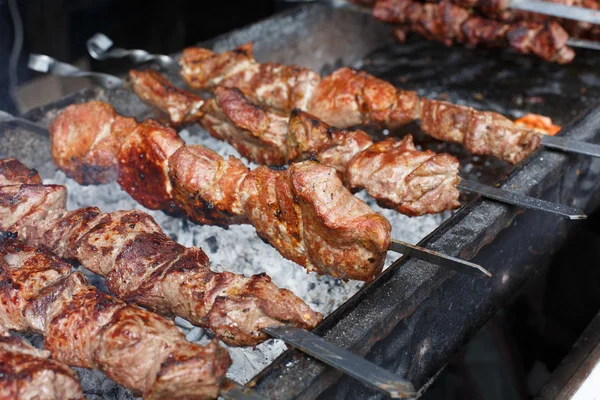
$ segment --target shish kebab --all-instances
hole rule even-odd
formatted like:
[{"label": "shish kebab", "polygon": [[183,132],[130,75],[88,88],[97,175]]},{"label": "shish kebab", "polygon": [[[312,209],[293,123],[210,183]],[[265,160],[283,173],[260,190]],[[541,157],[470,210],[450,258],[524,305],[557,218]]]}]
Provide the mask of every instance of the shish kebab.
[{"label": "shish kebab", "polygon": [[[551,21],[556,21],[574,38],[592,38],[597,40],[600,31],[598,23],[600,19],[600,3],[596,0],[552,0],[528,2],[521,0],[449,0],[455,4],[466,9],[472,9],[485,16],[507,23],[522,22],[545,23]],[[543,12],[531,9],[519,9],[511,8],[511,4],[519,4],[527,7],[526,3],[543,6]],[[365,2],[358,0],[350,1],[356,4],[373,8],[380,1],[376,0]],[[579,14],[582,18],[568,18],[573,14]],[[342,6],[343,2],[332,0]],[[595,21],[585,21],[591,18]]]},{"label": "shish kebab", "polygon": [[[364,150],[363,158],[373,165],[378,164],[377,156],[385,158],[387,162],[384,168],[377,168],[356,182],[355,187],[365,186],[381,205],[392,208],[409,215],[420,215],[458,207],[458,188],[477,193],[485,197],[524,208],[535,209],[554,213],[574,219],[586,218],[579,210],[473,182],[466,180],[458,181],[458,162],[450,155],[436,155],[432,152],[417,152],[408,136],[404,142],[387,141],[371,146],[371,139],[362,131],[347,132],[333,129],[337,134],[319,143],[314,143],[313,133],[307,130],[297,133],[296,139],[309,138],[305,143],[290,143],[290,159],[296,158],[303,159],[310,153],[323,152],[319,161],[327,161],[340,170],[346,168],[339,162],[349,162],[360,150]],[[253,108],[252,112],[238,113],[235,106],[229,116],[235,115],[255,121],[243,121],[236,126],[235,118],[229,119],[210,99],[204,108],[204,100],[196,95],[174,87],[156,72],[138,72],[132,71],[132,86],[141,98],[162,112],[170,122],[189,123],[201,119],[206,114],[206,122],[208,130],[219,139],[227,139],[245,156],[260,163],[283,164],[286,158],[275,144],[295,140],[292,134],[287,139],[287,119],[275,113],[269,113],[247,102],[247,106]],[[48,69],[60,75],[69,74],[62,68],[64,64],[45,56],[32,56],[30,66],[39,71]],[[109,75],[78,70],[78,75],[85,74],[104,87],[113,87],[114,82],[124,83],[119,78]],[[404,178],[396,176],[391,183],[385,172],[392,172],[394,165],[406,171]],[[404,185],[413,180],[413,185],[422,196],[416,195]],[[441,194],[444,186],[450,189],[442,198],[435,199],[434,194]],[[297,110],[295,119],[308,117],[306,113]],[[221,130],[230,131],[222,136],[216,132],[218,123]],[[437,190],[430,193],[432,184],[437,182]],[[323,124],[325,131],[331,133],[331,128]],[[540,122],[539,116],[534,116],[534,122]],[[440,163],[427,163],[433,158]],[[272,117],[273,124],[264,125]],[[522,128],[528,133],[533,129]],[[308,143],[310,148],[301,148]],[[439,164],[445,168],[434,168]],[[326,153],[331,153],[326,157],[322,157]],[[412,175],[408,175],[412,171],[417,171]],[[413,206],[406,201],[413,201]],[[233,101],[233,105],[241,103]]]},{"label": "shish kebab", "polygon": [[[557,21],[549,21],[542,23],[521,21],[511,23],[498,21],[473,14],[470,10],[454,3],[449,0],[443,0],[438,3],[423,3],[412,0],[380,0],[375,5],[371,13],[377,19],[383,22],[395,24],[394,35],[399,41],[404,42],[408,31],[414,31],[429,40],[439,41],[449,46],[455,42],[472,46],[495,47],[509,47],[518,52],[525,54],[532,53],[547,61],[563,64],[568,63],[574,58],[575,53],[568,45],[582,42],[578,39],[570,39],[563,27]],[[596,44],[600,49],[600,44]]]},{"label": "shish kebab", "polygon": [[[15,159],[0,160],[0,228],[13,246],[13,236],[18,236],[36,249],[42,245],[46,256],[52,251],[64,259],[77,261],[90,270],[104,277],[109,290],[125,301],[135,303],[170,317],[177,315],[198,325],[210,328],[221,340],[232,345],[254,345],[266,339],[263,330],[324,362],[384,391],[394,397],[412,397],[415,390],[410,383],[298,327],[313,328],[323,318],[287,290],[278,289],[266,275],[256,275],[249,278],[225,272],[217,274],[210,271],[206,255],[198,248],[183,248],[163,233],[151,216],[139,211],[120,211],[102,214],[95,206],[66,212],[66,187],[58,185],[44,185],[35,170],[30,170]],[[209,356],[203,369],[198,359],[191,367],[201,369],[190,378],[199,381],[199,374],[217,376],[206,376],[196,384],[205,386],[210,394],[229,364],[228,354],[213,341],[206,351]],[[169,380],[169,359],[183,364],[171,375],[185,374],[186,364],[180,357],[154,351],[151,355],[153,361],[144,363],[159,371],[162,381]],[[227,398],[255,399],[245,391],[236,391],[239,386],[230,381],[221,386],[220,394]],[[77,314],[71,322],[60,322],[61,310],[51,304],[49,308],[55,312],[51,323],[58,319],[61,327],[77,326],[88,333],[84,326],[77,325]],[[162,382],[161,395],[152,392],[148,397],[180,398],[164,390],[177,390],[166,382]],[[110,307],[92,302],[97,292],[78,301],[103,311]],[[105,328],[100,324],[91,334],[100,333],[100,343],[83,343],[84,349],[101,344]],[[125,342],[122,350],[136,353],[145,347],[143,342],[135,349]],[[36,281],[39,277],[31,269],[22,273]],[[182,396],[190,396],[190,391],[183,378]],[[96,362],[110,377],[113,371],[101,362]],[[17,295],[22,296],[29,292],[25,288],[15,287]],[[101,321],[111,321],[110,316],[99,315]],[[126,368],[129,358],[117,368]],[[50,289],[48,296],[59,297]],[[160,369],[155,368],[155,362],[162,363]],[[285,321],[297,326],[283,326]],[[137,335],[127,334],[138,342]],[[62,338],[68,333],[58,330]],[[192,398],[212,398],[208,395]],[[18,329],[14,322],[9,327]],[[10,275],[12,281],[21,282]],[[169,356],[166,362],[161,356]]]},{"label": "shish kebab", "polygon": [[[385,11],[391,2],[384,0],[378,1],[344,0],[323,1],[335,7],[349,8],[358,12],[370,14],[383,21],[399,24],[394,30],[395,37],[401,42],[405,41],[407,31],[415,31],[430,40],[437,40],[449,45],[454,41],[471,46],[494,47],[507,47],[524,54],[532,53],[546,61],[562,63],[569,63],[576,54],[567,46],[596,50],[600,50],[600,43],[596,41],[599,37],[600,25],[567,19],[552,19],[548,16],[515,10],[496,12],[500,8],[506,5],[506,1],[470,0],[424,0],[425,4],[415,1],[403,2],[408,8],[394,7],[403,14],[393,14],[393,21],[387,19],[391,15]],[[594,9],[568,6],[544,1],[513,0],[513,4],[525,4],[551,9],[561,17],[568,15],[578,14],[582,20],[589,18],[600,20],[600,14]],[[478,16],[473,9],[484,14]]]},{"label": "shish kebab", "polygon": [[51,353],[46,350],[40,350],[30,345],[24,340],[9,333],[7,329],[0,320],[0,399],[7,400],[35,399],[48,400],[84,400],[84,395],[76,375],[68,366],[58,361],[49,358]]},{"label": "shish kebab", "polygon": [[[234,50],[218,54],[206,49],[193,47],[185,49],[180,60],[182,77],[194,88],[208,90],[218,86],[237,87],[254,102],[288,115],[295,108],[309,112],[328,124],[343,129],[358,125],[373,125],[394,128],[419,119],[422,132],[437,139],[461,144],[473,154],[489,155],[516,164],[540,146],[568,152],[600,157],[600,146],[565,138],[542,134],[538,131],[517,125],[509,119],[495,112],[479,111],[472,108],[438,100],[420,99],[416,92],[397,89],[390,83],[363,72],[358,72],[344,67],[323,78],[309,69],[273,63],[259,63],[252,57],[252,45],[248,43]],[[54,59],[33,56],[30,63],[32,69],[42,72],[50,72],[65,76],[70,74]],[[103,50],[110,48],[111,40],[99,34],[88,41],[88,50],[97,56],[101,50],[95,45],[100,42]],[[97,83],[114,87],[122,84],[109,75],[86,72]],[[115,53],[104,51],[103,56],[125,57],[129,54],[140,54],[141,50],[128,51],[120,49]],[[147,56],[137,60],[159,57],[144,52]],[[176,61],[169,57],[171,66],[176,65]],[[164,55],[158,60],[167,61]],[[107,40],[93,40],[99,37]]]}]

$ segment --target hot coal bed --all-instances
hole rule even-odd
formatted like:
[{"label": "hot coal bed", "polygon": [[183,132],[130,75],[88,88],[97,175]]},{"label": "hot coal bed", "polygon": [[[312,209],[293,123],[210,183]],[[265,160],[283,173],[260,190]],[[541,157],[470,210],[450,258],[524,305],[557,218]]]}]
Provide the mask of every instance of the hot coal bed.
[{"label": "hot coal bed", "polygon": [[[273,248],[259,240],[251,226],[234,226],[229,229],[195,225],[159,212],[149,211],[169,235],[184,245],[202,247],[209,256],[213,269],[248,274],[267,272],[279,286],[288,288],[314,308],[329,317],[315,331],[337,345],[348,348],[409,379],[421,389],[462,345],[512,293],[547,262],[574,224],[555,216],[530,211],[522,215],[515,208],[473,198],[465,198],[464,206],[455,213],[412,218],[379,208],[363,193],[357,194],[391,221],[395,238],[475,261],[490,269],[495,278],[485,280],[462,275],[412,259],[399,259],[397,254],[388,255],[385,273],[369,285],[308,274],[300,267],[282,258]],[[247,41],[254,41],[257,60],[301,65],[326,73],[340,66],[352,65],[427,97],[443,99],[516,117],[530,111],[547,115],[559,124],[566,124],[579,114],[583,116],[564,130],[566,134],[581,140],[600,142],[600,108],[588,110],[600,97],[600,80],[594,71],[600,55],[580,51],[573,65],[561,66],[508,52],[445,47],[413,38],[405,45],[393,44],[387,27],[360,13],[313,4],[295,9],[201,45],[220,51],[228,50]],[[598,196],[600,161],[545,151],[538,152],[516,168],[490,158],[471,156],[457,146],[436,142],[417,134],[420,145],[438,152],[446,150],[460,157],[463,176],[490,184],[504,178],[503,187],[592,211],[600,204]],[[341,378],[340,374],[272,339],[254,348],[229,348],[234,363],[228,375],[241,382],[249,382],[271,398],[380,398],[380,394],[350,378]],[[39,170],[46,183],[61,183],[69,187],[69,208],[98,205],[103,211],[142,208],[115,184],[83,187],[58,172],[50,160],[49,141],[45,135],[2,126],[0,133],[0,156],[16,157],[26,164]],[[122,88],[110,91],[94,88],[30,112],[27,117],[46,125],[69,104],[96,99],[112,103],[119,113],[142,118],[150,115],[147,108],[130,92]],[[107,380],[100,372],[78,370],[88,398],[131,399],[131,393]],[[239,155],[231,146],[214,139],[197,127],[190,127],[181,133],[185,142],[202,144],[224,155]],[[209,339],[208,333],[180,319],[176,321],[189,340],[204,343]],[[419,132],[414,126],[399,132],[375,132],[381,135],[401,135],[404,131]],[[102,287],[104,282],[90,275],[94,284]],[[181,84],[174,73],[169,78]]]}]

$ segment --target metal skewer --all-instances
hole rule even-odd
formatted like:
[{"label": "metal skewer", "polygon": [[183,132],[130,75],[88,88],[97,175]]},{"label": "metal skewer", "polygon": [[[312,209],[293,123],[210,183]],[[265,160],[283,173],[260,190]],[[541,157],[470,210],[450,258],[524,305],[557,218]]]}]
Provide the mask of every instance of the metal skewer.
[{"label": "metal skewer", "polygon": [[[459,184],[458,188],[479,194],[487,198],[524,208],[548,212],[572,219],[584,219],[588,217],[580,210],[517,193],[462,179]],[[31,54],[28,64],[30,68],[40,72],[51,73],[62,76],[84,76],[92,78],[95,83],[106,88],[114,88],[117,82],[121,85],[125,85],[125,81],[112,75],[83,71],[69,64],[59,62],[47,56],[35,54]],[[591,150],[584,153],[584,149],[588,144],[575,141],[571,139],[564,139],[557,137],[547,139],[545,134],[542,139],[542,143],[554,148],[569,152],[574,152],[596,156],[600,155],[600,151],[596,150],[599,146],[592,146]],[[431,254],[426,254],[413,246],[411,255],[426,261],[433,261]],[[456,263],[451,262],[445,264],[449,266]],[[468,268],[473,267],[468,264]],[[409,247],[412,245],[404,244]]]},{"label": "metal skewer", "polygon": [[561,18],[585,22],[595,24],[600,24],[600,13],[599,11],[587,8],[575,6],[568,6],[561,4],[546,1],[532,0],[511,0],[508,7],[510,8],[542,14],[551,16]]},{"label": "metal skewer", "polygon": [[371,363],[363,358],[336,346],[316,335],[300,328],[287,326],[265,328],[264,331],[273,337],[278,338],[313,357],[329,365],[342,370],[349,375],[367,384],[375,387],[385,392],[393,398],[412,398],[417,395],[411,383],[384,369]]}]

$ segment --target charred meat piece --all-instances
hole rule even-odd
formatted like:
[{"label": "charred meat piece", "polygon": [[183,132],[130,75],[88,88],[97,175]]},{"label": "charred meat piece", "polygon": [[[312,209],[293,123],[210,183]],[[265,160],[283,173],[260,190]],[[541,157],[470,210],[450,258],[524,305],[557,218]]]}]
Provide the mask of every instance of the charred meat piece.
[{"label": "charred meat piece", "polygon": [[336,168],[339,174],[343,177],[351,160],[373,144],[371,137],[363,131],[359,130],[351,131],[336,129],[321,121],[311,114],[298,110],[294,110],[289,122],[287,138],[287,161],[297,161],[309,159],[313,157],[323,164]]},{"label": "charred meat piece", "polygon": [[132,87],[137,96],[152,107],[157,112],[159,116],[175,126],[192,123],[196,122],[202,115],[201,108],[205,101],[199,96],[187,91],[179,89],[173,85],[161,74],[153,70],[146,70],[142,71],[130,70],[129,74]]},{"label": "charred meat piece", "polygon": [[304,109],[320,79],[318,74],[308,69],[304,68],[273,63],[257,63],[252,54],[252,43],[247,43],[232,51],[221,53],[214,53],[210,50],[194,47],[185,49],[179,61],[182,68],[181,75],[190,86],[197,89],[210,89],[218,85],[226,87],[236,87],[252,99],[280,111],[289,113],[295,108]]},{"label": "charred meat piece", "polygon": [[491,155],[514,164],[519,162],[540,146],[542,133],[526,126],[518,125],[498,113],[477,111],[471,108],[441,101],[423,99],[421,109],[421,127],[424,132],[433,137],[442,140],[460,143],[468,150],[474,154],[484,154]]},{"label": "charred meat piece", "polygon": [[[177,315],[197,325],[212,329],[219,338],[231,345],[254,345],[268,338],[262,331],[263,327],[291,323],[304,328],[312,328],[321,321],[321,315],[312,311],[307,305],[289,291],[277,288],[266,275],[257,275],[249,278],[227,272],[215,273],[210,270],[208,258],[201,249],[181,246],[166,235],[150,215],[140,211],[118,211],[105,214],[93,206],[68,212],[65,208],[66,189],[59,192],[62,207],[36,214],[47,203],[48,191],[61,186],[43,185],[20,185],[0,186],[0,230],[19,232],[19,237],[29,244],[45,246],[64,259],[77,261],[91,271],[104,277],[109,290],[124,301],[137,304],[167,316]],[[15,208],[22,210],[19,214],[26,216],[19,220],[6,217]]]},{"label": "charred meat piece", "polygon": [[496,47],[510,47],[521,53],[526,54],[532,53],[545,60],[562,64],[571,62],[574,57],[574,51],[567,45],[568,33],[557,23],[549,20],[545,23],[523,22],[511,24],[475,15],[462,7],[448,0],[442,0],[439,4],[423,3],[412,0],[379,0],[373,9],[373,16],[382,21],[394,24],[401,24],[400,31],[396,36],[403,38],[407,30],[411,30],[430,40],[437,40],[449,46],[456,42],[473,46]]},{"label": "charred meat piece", "polygon": [[418,115],[419,99],[417,93],[398,90],[388,82],[375,78],[367,73],[356,71],[345,67],[337,70],[322,80],[308,104],[307,111],[327,123],[340,128],[345,128],[360,125],[373,125],[393,127],[406,124],[416,119]]},{"label": "charred meat piece", "polygon": [[[262,170],[249,171],[245,177],[242,169],[233,162],[222,162],[213,152],[207,160],[197,146],[191,151],[174,151],[167,160],[165,151],[156,152],[157,148],[176,149],[181,148],[181,139],[175,138],[168,132],[153,132],[151,136],[141,134],[139,140],[130,139],[140,128],[136,128],[131,135],[123,138],[119,154],[118,176],[122,187],[140,201],[150,197],[145,191],[140,193],[136,186],[123,183],[139,181],[138,172],[147,168],[152,171],[156,170],[160,180],[145,181],[150,189],[152,183],[160,183],[152,197],[160,190],[173,196],[166,210],[178,209],[185,210],[188,216],[196,221],[212,221],[221,226],[248,220],[254,223],[262,219],[249,214],[267,212],[255,209],[245,202],[255,197],[246,192],[251,186],[262,194],[274,190],[270,181],[261,182]],[[389,240],[390,227],[387,221],[370,209],[371,221],[377,221],[378,226],[368,225],[369,231],[364,231],[365,236],[372,235],[372,241],[379,244],[368,247],[371,273],[348,271],[340,272],[335,263],[335,257],[324,257],[304,245],[304,256],[292,258],[311,270],[336,273],[347,279],[373,278],[373,272],[378,270],[382,264],[387,250],[384,246]],[[312,215],[301,215],[305,232],[319,231],[323,221],[311,216],[320,216],[320,207],[332,194],[327,191],[321,191],[304,200],[301,212],[308,212]],[[323,173],[323,167],[313,162],[306,162],[302,170],[313,170],[324,180],[329,180],[328,187],[339,187],[340,193],[335,194],[341,199],[345,199],[347,207],[357,207],[363,214],[365,204],[351,195],[343,186],[334,169],[326,168],[334,173]],[[289,248],[298,240],[305,241],[306,237],[295,237],[294,230],[275,232],[269,229],[263,230],[257,226],[259,234],[285,256],[291,255],[295,250]],[[51,140],[61,140],[68,136],[60,129],[77,125],[75,120],[80,114],[77,110],[82,105],[73,105],[57,117],[51,128]],[[356,261],[358,268],[365,268],[364,260],[365,238],[343,244],[348,255],[361,255]],[[190,165],[213,165],[201,179],[197,179],[191,184],[186,179]],[[281,199],[282,203],[291,204],[297,201],[298,192],[282,191],[276,196],[288,196]],[[233,179],[222,179],[216,165],[237,171]],[[347,227],[343,224],[332,224],[328,226],[331,235],[338,226],[341,236]],[[66,170],[70,177],[81,178],[85,173],[80,169]],[[64,164],[70,153],[66,150],[57,161],[58,165]],[[164,202],[157,207],[155,203],[147,201],[142,204],[148,207],[165,209]],[[204,209],[216,204],[219,209],[202,214]],[[292,177],[287,171],[285,178],[289,186]],[[381,231],[387,232],[387,239],[381,240]],[[245,216],[237,215],[240,205],[244,212]],[[169,178],[169,183],[163,182],[165,173]],[[158,131],[161,127],[157,124],[151,128]],[[71,152],[80,153],[81,149],[73,148]],[[170,166],[170,160],[177,160],[176,164]],[[94,181],[90,177],[83,182]],[[124,151],[126,145],[131,149]],[[123,166],[132,166],[128,170]]]},{"label": "charred meat piece", "polygon": [[13,329],[44,334],[45,346],[55,360],[74,366],[100,369],[113,380],[147,399],[188,399],[192,397],[202,399],[216,398],[220,381],[231,362],[225,350],[215,341],[204,347],[186,341],[182,332],[171,322],[150,312],[124,303],[103,293],[89,285],[81,273],[71,271],[71,266],[55,256],[43,247],[33,247],[11,238],[5,238],[0,243],[0,293],[2,303],[11,305],[0,309],[0,320],[4,325]]},{"label": "charred meat piece", "polygon": [[10,335],[0,324],[0,398],[7,400],[32,399],[49,400],[83,400],[84,396],[76,375],[69,367],[60,362],[50,359],[50,352],[46,350],[40,350],[30,345],[20,338]]},{"label": "charred meat piece", "polygon": [[373,145],[358,155],[350,162],[346,175],[346,180],[350,188],[364,188],[382,205],[400,210],[404,214],[414,216],[454,209],[460,206],[457,185],[459,181],[459,163],[455,158],[447,154],[437,154],[431,151],[418,151],[414,146],[411,136],[407,136],[401,141],[389,139]]},{"label": "charred meat piece", "polygon": [[[214,92],[216,98],[208,100],[204,115],[200,122],[201,126],[207,130],[215,138],[226,141],[231,144],[245,157],[261,164],[274,165],[280,165],[285,164],[287,124],[288,118],[273,113],[256,106],[246,99],[239,89],[229,89],[222,87],[217,87]],[[229,121],[233,121],[234,127]]]},{"label": "charred meat piece", "polygon": [[174,201],[184,209],[186,215],[194,222],[204,224],[219,225],[225,227],[234,224],[248,223],[240,197],[240,186],[250,171],[239,159],[231,156],[225,159],[211,150],[199,145],[191,145],[180,148],[170,159],[170,169],[169,174],[174,187]]}]

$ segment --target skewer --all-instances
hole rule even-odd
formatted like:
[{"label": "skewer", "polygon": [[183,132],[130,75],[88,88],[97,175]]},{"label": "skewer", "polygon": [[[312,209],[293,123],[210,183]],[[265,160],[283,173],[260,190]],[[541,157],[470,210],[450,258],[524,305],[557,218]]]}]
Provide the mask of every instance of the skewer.
[{"label": "skewer", "polygon": [[[587,218],[583,211],[570,207],[534,198],[513,192],[488,186],[467,180],[461,179],[458,188],[475,193],[492,200],[499,201],[519,207],[553,213],[571,219],[578,220]],[[39,72],[50,73],[68,77],[73,75],[74,66],[63,63],[44,55],[31,54],[28,64],[30,68]],[[595,146],[599,150],[594,152],[594,146],[587,150],[587,144],[564,138],[564,146],[556,137],[543,143],[555,149],[600,157],[600,146]],[[105,83],[112,85],[118,81],[122,85],[127,85],[126,81],[120,78],[109,75],[79,70],[76,76],[88,76],[96,83],[104,87],[109,88]],[[431,261],[431,255],[412,248],[413,256],[421,255],[425,261]],[[453,269],[459,267],[453,262],[449,262],[447,266],[454,265]],[[465,269],[463,264],[460,269]],[[112,78],[106,82],[108,77]],[[579,144],[576,147],[573,143]]]},{"label": "skewer", "polygon": [[349,375],[369,385],[374,386],[383,391],[393,398],[412,398],[417,395],[412,384],[408,381],[399,378],[394,374],[378,366],[374,369],[372,364],[363,358],[356,355],[346,350],[341,349],[324,340],[320,337],[313,334],[305,330],[294,327],[285,326],[281,327],[269,327],[264,330],[274,337],[282,340],[296,348],[330,365],[344,366],[343,371]]},{"label": "skewer", "polygon": [[267,400],[267,398],[257,392],[230,379],[227,378],[222,381],[220,390],[219,395],[227,400]]}]

